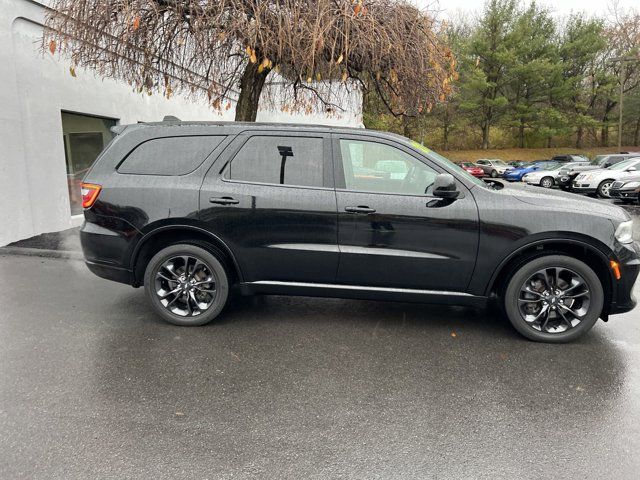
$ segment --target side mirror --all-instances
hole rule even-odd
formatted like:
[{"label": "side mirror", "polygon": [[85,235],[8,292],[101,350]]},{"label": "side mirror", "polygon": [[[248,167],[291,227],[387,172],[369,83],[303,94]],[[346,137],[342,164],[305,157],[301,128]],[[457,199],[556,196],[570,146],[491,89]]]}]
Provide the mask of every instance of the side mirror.
[{"label": "side mirror", "polygon": [[440,174],[435,178],[433,192],[433,196],[443,199],[452,200],[456,199],[460,195],[460,191],[458,190],[457,185],[454,178],[451,174]]},{"label": "side mirror", "polygon": [[627,172],[635,172],[637,170],[636,167],[632,166],[626,169]]}]

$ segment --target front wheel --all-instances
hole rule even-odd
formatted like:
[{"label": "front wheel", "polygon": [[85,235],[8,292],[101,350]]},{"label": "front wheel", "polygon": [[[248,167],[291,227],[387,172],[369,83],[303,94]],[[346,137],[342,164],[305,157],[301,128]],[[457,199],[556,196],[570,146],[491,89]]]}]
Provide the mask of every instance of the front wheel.
[{"label": "front wheel", "polygon": [[545,177],[541,179],[540,185],[545,188],[549,188],[553,187],[554,183],[555,183],[553,178],[551,177]]},{"label": "front wheel", "polygon": [[597,189],[597,194],[602,198],[610,198],[610,190],[612,185],[614,181],[610,179],[607,179],[600,183],[600,184]]},{"label": "front wheel", "polygon": [[188,244],[176,244],[159,251],[149,262],[146,268],[144,279],[145,291],[153,309],[165,320],[175,325],[188,326],[204,325],[216,318],[227,302],[229,287],[228,275],[220,261],[209,251],[199,246]]},{"label": "front wheel", "polygon": [[604,303],[604,293],[601,283],[594,271],[582,261],[563,255],[549,255],[530,260],[519,268],[510,279],[505,292],[504,303],[506,313],[511,323],[518,332],[529,339],[542,342],[561,343],[572,341],[583,335],[591,329],[601,315]]},{"label": "front wheel", "polygon": [[498,172],[496,170],[492,170],[490,174],[491,177],[493,178],[497,178],[498,176]]}]

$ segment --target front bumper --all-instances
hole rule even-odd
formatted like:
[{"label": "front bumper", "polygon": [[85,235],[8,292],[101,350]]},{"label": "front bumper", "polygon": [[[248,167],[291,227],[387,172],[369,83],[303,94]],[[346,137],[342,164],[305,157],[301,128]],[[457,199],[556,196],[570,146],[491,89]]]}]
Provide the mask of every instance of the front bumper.
[{"label": "front bumper", "polygon": [[640,273],[640,245],[636,242],[629,244],[619,244],[614,252],[620,267],[620,280],[615,281],[612,296],[611,303],[608,310],[608,314],[618,314],[627,312],[633,309],[636,305],[637,301],[633,293],[633,289],[639,273]]},{"label": "front bumper", "polygon": [[610,189],[610,197],[619,199],[638,200],[639,198],[639,194],[636,187],[632,189]]},{"label": "front bumper", "polygon": [[578,181],[573,182],[571,186],[572,190],[579,193],[595,193],[597,190],[597,186],[592,184],[587,181]]}]

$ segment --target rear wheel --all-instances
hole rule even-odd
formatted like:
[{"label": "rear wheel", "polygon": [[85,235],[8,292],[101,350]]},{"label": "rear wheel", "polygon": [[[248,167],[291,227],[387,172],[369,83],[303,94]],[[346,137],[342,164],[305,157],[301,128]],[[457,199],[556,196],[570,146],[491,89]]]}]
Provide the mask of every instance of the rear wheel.
[{"label": "rear wheel", "polygon": [[574,258],[562,255],[550,255],[532,259],[520,266],[508,282],[504,298],[505,310],[510,321],[517,331],[531,340],[544,342],[561,343],[572,341],[589,331],[601,315],[604,302],[604,292],[599,279],[592,269],[584,263]]},{"label": "rear wheel", "polygon": [[217,317],[226,304],[229,290],[229,281],[227,273],[219,259],[202,246],[187,244],[176,244],[163,249],[150,260],[146,268],[144,279],[145,291],[154,310],[165,320],[176,325],[189,326],[204,325]]},{"label": "rear wheel", "polygon": [[540,185],[545,188],[549,188],[553,187],[554,183],[555,183],[553,178],[551,177],[545,177],[541,179]]},{"label": "rear wheel", "polygon": [[600,183],[597,189],[597,194],[602,198],[610,198],[610,190],[612,185],[614,181],[610,179],[607,179]]}]

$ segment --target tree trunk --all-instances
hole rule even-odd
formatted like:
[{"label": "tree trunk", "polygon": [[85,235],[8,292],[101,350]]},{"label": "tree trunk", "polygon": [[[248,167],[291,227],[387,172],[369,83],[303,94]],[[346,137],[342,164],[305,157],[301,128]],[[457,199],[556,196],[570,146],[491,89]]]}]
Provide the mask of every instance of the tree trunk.
[{"label": "tree trunk", "polygon": [[609,142],[609,132],[608,119],[605,117],[603,120],[603,125],[601,129],[601,146],[603,147],[607,147]]},{"label": "tree trunk", "polygon": [[581,149],[583,148],[583,141],[584,131],[583,126],[579,126],[577,130],[576,143],[576,148]]},{"label": "tree trunk", "polygon": [[638,117],[634,133],[634,138],[633,145],[635,146],[639,146],[640,140],[640,117]]},{"label": "tree trunk", "polygon": [[521,117],[520,119],[519,130],[518,134],[519,142],[518,141],[519,148],[524,148],[525,125],[525,119]]},{"label": "tree trunk", "polygon": [[482,144],[481,149],[485,150],[489,148],[489,131],[490,127],[489,125],[489,121],[485,120],[483,120],[481,128],[482,130]]},{"label": "tree trunk", "polygon": [[236,107],[235,121],[255,122],[257,114],[260,97],[269,70],[266,69],[259,73],[258,71],[259,63],[247,63],[240,84],[240,92]]},{"label": "tree trunk", "polygon": [[449,151],[449,126],[447,122],[446,121],[443,125],[443,150],[447,151],[448,149]]}]

